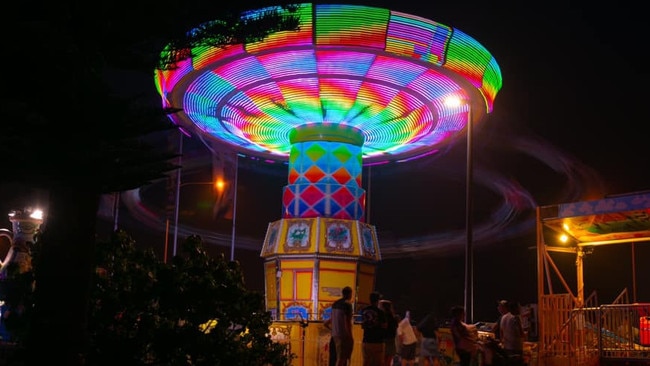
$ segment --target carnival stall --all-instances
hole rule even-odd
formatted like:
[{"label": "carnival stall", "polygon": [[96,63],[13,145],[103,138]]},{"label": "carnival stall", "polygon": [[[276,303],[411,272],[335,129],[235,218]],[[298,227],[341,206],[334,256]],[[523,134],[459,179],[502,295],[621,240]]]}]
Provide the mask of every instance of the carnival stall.
[{"label": "carnival stall", "polygon": [[[637,289],[639,285],[647,286],[648,278],[637,278],[638,265],[647,263],[647,259],[638,260],[635,255],[636,244],[650,245],[650,192],[640,192],[592,200],[537,207],[537,246],[539,342],[538,357],[540,366],[555,365],[582,365],[615,364],[619,362],[645,364],[650,364],[650,303],[637,303]],[[622,287],[620,294],[610,303],[600,305],[596,291],[585,297],[584,259],[596,248],[610,245],[630,245],[631,258],[620,263],[620,270],[631,271],[632,288]],[[575,257],[575,281],[570,281],[557,263],[559,256],[568,254]],[[566,239],[564,243],[556,240],[560,235]],[[570,283],[575,283],[575,287],[571,288]]]}]

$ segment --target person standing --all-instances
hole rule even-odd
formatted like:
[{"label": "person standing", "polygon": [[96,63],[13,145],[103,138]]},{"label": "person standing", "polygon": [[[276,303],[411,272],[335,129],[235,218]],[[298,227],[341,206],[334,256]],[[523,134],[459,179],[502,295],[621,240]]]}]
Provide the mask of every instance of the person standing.
[{"label": "person standing", "polygon": [[438,327],[438,323],[433,311],[428,314],[418,323],[416,328],[421,333],[422,337],[420,348],[420,359],[423,366],[436,366],[439,364],[440,354],[437,335]]},{"label": "person standing", "polygon": [[400,350],[401,366],[413,366],[415,363],[417,341],[417,337],[411,324],[410,312],[406,311],[404,318],[399,322],[397,332],[398,338],[401,345]]},{"label": "person standing", "polygon": [[331,335],[335,346],[337,362],[335,366],[348,366],[351,358],[354,343],[352,331],[352,325],[353,313],[351,301],[352,297],[352,288],[347,286],[342,289],[342,297],[332,304],[331,319]]},{"label": "person standing", "polygon": [[363,308],[361,312],[363,335],[362,346],[363,366],[382,366],[384,361],[384,341],[387,325],[387,321],[385,313],[378,307],[381,296],[378,292],[371,292],[369,299],[371,304]]},{"label": "person standing", "polygon": [[450,329],[451,331],[456,353],[460,360],[459,366],[470,366],[473,360],[477,355],[478,348],[477,339],[473,336],[469,326],[464,322],[465,316],[465,309],[461,306],[456,306],[451,309],[451,318]]},{"label": "person standing", "polygon": [[385,359],[384,366],[393,366],[393,362],[395,357],[397,353],[396,349],[397,327],[398,327],[399,319],[395,313],[393,307],[392,302],[388,300],[380,300],[379,304],[381,309],[385,312],[387,320],[387,325],[384,342],[384,353]]},{"label": "person standing", "polygon": [[501,330],[500,323],[502,318],[508,311],[508,300],[500,300],[497,304],[497,309],[499,314],[493,326],[490,331],[494,334],[494,338],[489,338],[482,347],[483,365],[488,366],[501,364],[505,362],[506,356],[501,344]]},{"label": "person standing", "polygon": [[501,343],[506,355],[509,365],[523,365],[523,360],[524,332],[520,312],[520,306],[518,302],[514,301],[508,301],[508,312],[501,317],[500,325],[501,333]]},{"label": "person standing", "polygon": [[508,312],[508,301],[506,300],[500,300],[497,305],[497,309],[499,313],[498,318],[497,318],[494,326],[491,330],[496,340],[500,340],[501,338],[501,332],[500,323],[502,316]]},{"label": "person standing", "polygon": [[330,315],[330,318],[326,319],[323,324],[324,327],[330,331],[330,340],[328,346],[329,359],[328,366],[337,366],[336,345],[334,339],[331,335],[332,325],[331,327],[331,323],[332,319]]}]

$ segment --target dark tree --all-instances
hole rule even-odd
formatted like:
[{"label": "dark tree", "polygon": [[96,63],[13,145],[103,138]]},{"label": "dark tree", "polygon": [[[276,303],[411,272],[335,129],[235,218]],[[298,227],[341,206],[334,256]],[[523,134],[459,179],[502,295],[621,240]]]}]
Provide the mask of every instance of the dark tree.
[{"label": "dark tree", "polygon": [[141,364],[164,365],[226,365],[235,366],[290,365],[291,357],[285,345],[271,341],[268,335],[272,319],[269,313],[265,311],[263,294],[246,290],[243,274],[237,262],[228,262],[223,256],[212,258],[204,251],[201,239],[197,236],[191,236],[183,244],[179,255],[173,258],[172,264],[165,264],[156,259],[151,250],[143,251],[137,249],[133,240],[122,232],[116,234],[111,242],[99,242],[97,271],[91,297],[93,301],[89,318],[89,334],[91,342],[87,359],[88,365],[128,365]]},{"label": "dark tree", "polygon": [[[89,289],[94,267],[95,234],[97,211],[101,194],[136,188],[163,177],[173,169],[174,153],[149,144],[146,136],[175,128],[164,115],[175,111],[162,109],[154,96],[153,69],[173,67],[179,59],[191,57],[191,47],[202,45],[222,46],[228,43],[260,38],[269,32],[297,27],[293,17],[281,18],[273,11],[255,21],[239,23],[239,7],[249,8],[240,2],[193,1],[100,1],[27,1],[14,3],[11,10],[4,13],[3,63],[4,67],[3,94],[0,105],[4,114],[0,142],[1,186],[10,183],[46,192],[48,199],[41,240],[43,260],[35,272],[36,283],[34,317],[25,343],[30,365],[56,364],[79,365],[85,344]],[[151,80],[150,86],[137,91],[134,85],[115,82],[115,76],[127,70]],[[167,44],[169,52],[161,60],[161,51]],[[199,24],[200,31],[187,33]],[[217,17],[223,22],[212,22]]]},{"label": "dark tree", "polygon": [[[272,341],[269,335],[272,317],[265,307],[263,294],[247,289],[239,262],[228,262],[224,256],[211,257],[205,250],[200,236],[191,236],[185,240],[178,255],[168,264],[158,260],[151,249],[140,250],[133,239],[123,231],[116,231],[110,240],[98,240],[95,253],[96,265],[91,287],[85,347],[79,351],[85,365],[91,366],[134,365],[170,365],[289,366],[294,356],[290,352],[287,344]],[[15,304],[4,324],[19,345],[29,331],[29,325],[33,320],[33,273],[43,261],[41,241],[37,241],[34,247],[34,266],[26,272],[11,268],[1,293],[3,300]],[[23,365],[27,355],[25,349],[17,348],[4,361],[12,365]]]}]

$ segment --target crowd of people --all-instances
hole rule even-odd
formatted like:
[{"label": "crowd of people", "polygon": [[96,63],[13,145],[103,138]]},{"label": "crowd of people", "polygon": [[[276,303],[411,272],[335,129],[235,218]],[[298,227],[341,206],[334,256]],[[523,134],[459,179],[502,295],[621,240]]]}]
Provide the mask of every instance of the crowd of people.
[{"label": "crowd of people", "polygon": [[[427,314],[417,323],[412,319],[410,311],[406,310],[403,318],[396,312],[391,301],[383,298],[379,292],[372,292],[369,297],[369,304],[359,312],[363,333],[361,344],[361,352],[364,366],[448,366],[439,346],[439,335],[440,319],[434,310]],[[497,303],[498,316],[490,332],[494,336],[487,339],[479,339],[477,327],[465,322],[465,309],[461,306],[456,306],[450,309],[447,326],[450,330],[455,352],[459,361],[459,366],[524,366],[524,342],[526,338],[518,302],[502,300]],[[349,366],[354,344],[352,329],[354,316],[351,302],[353,289],[345,287],[342,292],[342,297],[332,305],[331,318],[324,323],[327,328],[331,329],[330,366]]]}]

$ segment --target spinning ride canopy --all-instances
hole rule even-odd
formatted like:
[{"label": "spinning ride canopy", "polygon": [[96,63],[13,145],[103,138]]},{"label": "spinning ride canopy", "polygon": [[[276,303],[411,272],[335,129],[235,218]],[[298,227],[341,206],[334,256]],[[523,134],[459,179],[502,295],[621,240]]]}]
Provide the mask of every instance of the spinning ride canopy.
[{"label": "spinning ride canopy", "polygon": [[[281,161],[288,160],[292,149],[291,137],[299,127],[302,136],[310,135],[309,126],[315,126],[311,134],[316,140],[341,142],[358,140],[363,161],[369,164],[408,160],[432,154],[466,127],[469,118],[476,121],[491,110],[502,81],[498,65],[488,51],[472,38],[457,29],[416,16],[380,8],[351,5],[320,5],[300,4],[296,14],[300,20],[298,30],[273,33],[260,42],[217,47],[200,47],[192,50],[193,58],[181,62],[175,70],[156,71],[156,83],[165,107],[183,108],[171,118],[179,125],[230,146],[237,151]],[[454,107],[445,102],[451,96],[466,101]],[[267,8],[245,13],[242,17],[258,17]],[[321,131],[331,131],[330,135],[324,136]]]}]

